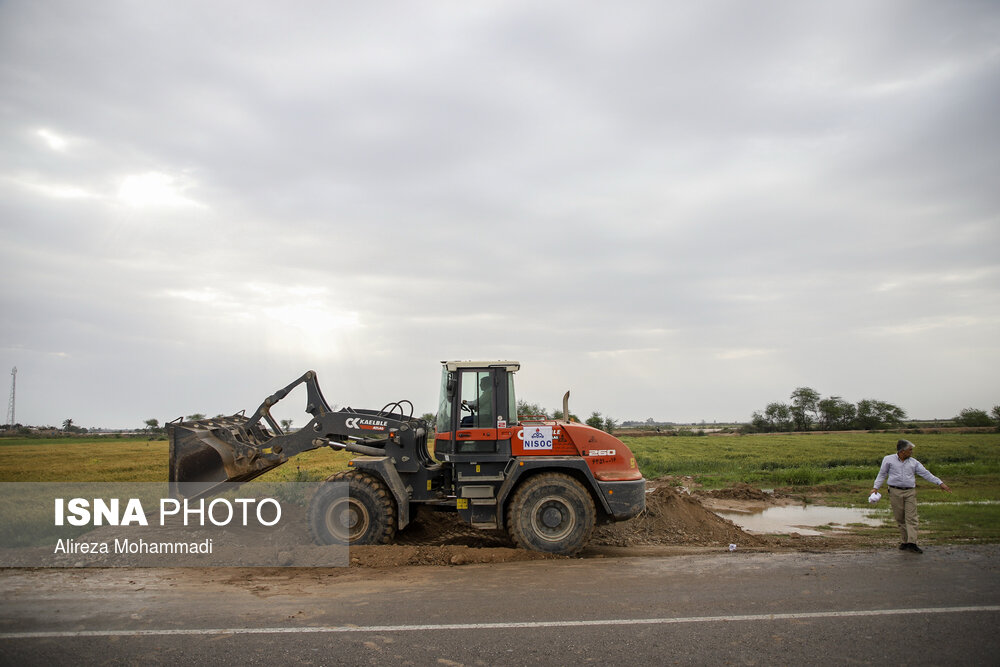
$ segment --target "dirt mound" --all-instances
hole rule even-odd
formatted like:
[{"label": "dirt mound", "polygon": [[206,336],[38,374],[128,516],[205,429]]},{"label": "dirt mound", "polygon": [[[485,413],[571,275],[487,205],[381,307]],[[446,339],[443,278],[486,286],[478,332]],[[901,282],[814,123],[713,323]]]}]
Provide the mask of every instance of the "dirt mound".
[{"label": "dirt mound", "polygon": [[457,513],[452,511],[435,511],[425,507],[419,507],[410,524],[396,536],[395,544],[402,545],[436,546],[454,545],[479,548],[515,547],[504,532],[479,530],[463,522]]},{"label": "dirt mound", "polygon": [[[397,535],[394,545],[351,547],[351,567],[393,567],[407,565],[451,565],[534,560],[555,557],[516,548],[504,532],[480,530],[462,522],[457,513],[434,511],[421,506],[408,527]],[[730,521],[721,518],[701,505],[699,501],[668,486],[655,489],[646,495],[646,510],[639,516],[628,521],[597,527],[589,543],[594,546],[629,547],[676,545],[701,546],[725,546],[733,542],[743,547],[764,545],[764,539],[746,533]]]},{"label": "dirt mound", "polygon": [[[704,507],[696,498],[683,494],[668,486],[661,486],[646,495],[646,509],[641,515],[628,521],[597,527],[590,540],[591,545],[616,546],[687,545],[707,546],[739,543],[743,545],[762,544],[761,540],[747,533],[731,522],[718,516]],[[411,524],[396,537],[396,545],[415,547],[466,547],[471,551],[482,550],[497,551],[499,556],[506,559],[508,550],[518,551],[504,533],[497,531],[483,531],[464,524],[455,512],[435,512],[422,507]],[[430,553],[425,549],[413,557],[424,558]],[[465,562],[486,562],[479,560],[470,560]]]},{"label": "dirt mound", "polygon": [[591,539],[591,544],[614,546],[669,545],[690,545],[709,546],[736,543],[742,546],[757,546],[765,543],[759,538],[747,533],[731,522],[718,516],[704,507],[696,498],[678,492],[669,486],[660,486],[646,496],[646,510],[637,517],[628,521],[599,527]]},{"label": "dirt mound", "polygon": [[738,483],[733,486],[727,488],[708,491],[702,491],[698,494],[713,498],[724,499],[765,501],[764,502],[773,500],[773,496],[757,488],[745,483]]}]

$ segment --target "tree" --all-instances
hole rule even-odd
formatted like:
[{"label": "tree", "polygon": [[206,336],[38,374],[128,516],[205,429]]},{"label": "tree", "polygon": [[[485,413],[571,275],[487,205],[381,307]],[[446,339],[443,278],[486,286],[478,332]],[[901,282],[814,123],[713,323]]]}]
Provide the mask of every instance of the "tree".
[{"label": "tree", "polygon": [[600,412],[594,411],[590,417],[585,422],[587,425],[600,430],[603,430],[604,423],[604,419]]},{"label": "tree", "polygon": [[775,402],[768,404],[764,411],[754,411],[748,430],[754,432],[790,431],[793,427],[802,430],[808,429],[814,423],[818,423],[823,429],[874,429],[900,426],[907,416],[906,411],[892,403],[871,399],[860,400],[856,406],[845,401],[837,395],[821,400],[819,393],[808,387],[798,387],[791,393],[792,405]]},{"label": "tree", "polygon": [[517,400],[517,413],[518,420],[527,417],[547,417],[547,411],[537,403],[529,403],[522,400]]},{"label": "tree", "polygon": [[73,429],[73,419],[65,419],[62,424],[62,430],[68,432]]},{"label": "tree", "polygon": [[792,392],[790,397],[792,402],[791,409],[792,418],[796,429],[802,431],[808,430],[813,422],[817,411],[817,405],[821,395],[814,389],[807,387],[799,387]]},{"label": "tree", "polygon": [[996,405],[991,409],[991,414],[992,418],[1000,424],[1000,405]]},{"label": "tree", "polygon": [[751,428],[752,432],[766,432],[770,431],[770,424],[764,414],[759,411],[755,411],[752,415],[751,422]]},{"label": "tree", "polygon": [[205,419],[205,415],[201,413],[195,413],[193,414],[188,416],[187,419],[189,421],[198,421],[203,420]]},{"label": "tree", "polygon": [[837,395],[829,398],[818,401],[817,405],[820,426],[826,430],[846,430],[852,428],[857,415],[857,408]]},{"label": "tree", "polygon": [[[989,415],[985,411],[969,407],[962,410],[958,416],[953,420],[960,425],[970,427],[987,426],[991,426],[993,422]],[[998,410],[995,406],[994,411]]]},{"label": "tree", "polygon": [[764,416],[771,431],[790,431],[793,423],[791,407],[786,404],[775,402],[771,402],[765,409]]},{"label": "tree", "polygon": [[281,427],[284,432],[290,432],[293,424],[293,419],[283,419],[279,421]]},{"label": "tree", "polygon": [[158,430],[159,426],[158,419],[152,418],[148,419],[144,422],[147,430],[150,431],[154,431]]},{"label": "tree", "polygon": [[890,403],[871,399],[863,399],[857,403],[857,412],[856,423],[859,428],[869,430],[900,425],[907,415],[903,409]]},{"label": "tree", "polygon": [[614,429],[618,426],[618,422],[610,417],[610,416],[605,418],[603,426],[603,430],[612,435]]}]

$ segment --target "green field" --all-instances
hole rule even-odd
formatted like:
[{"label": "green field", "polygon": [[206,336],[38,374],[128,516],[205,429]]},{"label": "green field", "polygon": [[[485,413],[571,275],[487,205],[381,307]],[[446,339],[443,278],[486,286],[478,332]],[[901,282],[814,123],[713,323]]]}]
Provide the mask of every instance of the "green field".
[{"label": "green field", "polygon": [[[113,438],[33,439],[6,438],[0,441],[0,482],[50,482],[59,481],[82,482],[151,482],[166,481],[168,477],[168,443],[163,440]],[[258,478],[265,481],[317,481],[347,467],[346,463],[353,455],[326,449],[307,452]]]},{"label": "green field", "polygon": [[[895,451],[895,443],[901,436],[916,444],[915,457],[954,490],[946,494],[921,478],[917,478],[921,524],[921,539],[930,542],[1000,542],[1000,433],[907,434],[854,432],[848,433],[782,434],[734,436],[652,437],[622,437],[633,451],[646,478],[668,477],[692,478],[691,482],[718,489],[741,481],[766,490],[772,488],[803,497],[804,501],[843,506],[865,506],[883,456]],[[879,532],[886,536],[895,535],[894,522],[887,516],[888,525]]]},{"label": "green field", "polygon": [[[854,432],[848,433],[780,434],[735,436],[649,437],[622,438],[635,454],[640,467],[649,479],[666,475],[698,477],[699,482],[710,488],[727,486],[737,482],[746,482],[763,488],[827,486],[829,491],[870,490],[883,455],[893,453],[900,434]],[[915,434],[902,436],[916,444],[915,457],[933,473],[955,487],[954,500],[980,500],[997,497],[995,493],[1000,486],[1000,433]]]},{"label": "green field", "polygon": [[[864,506],[883,455],[894,452],[898,433],[844,433],[784,434],[733,436],[684,436],[626,437],[621,438],[632,450],[647,479],[663,477],[691,478],[691,484],[717,489],[741,482],[765,489],[778,488],[813,503]],[[904,435],[916,445],[915,457],[950,485],[955,493],[946,494],[919,478],[922,530],[926,530],[931,541],[1000,541],[1000,464],[1000,433],[942,433]],[[0,439],[0,482],[103,481],[166,481],[168,466],[168,444],[162,440],[111,438],[46,439]],[[304,454],[259,478],[263,481],[318,481],[346,467],[351,454],[324,449]]]}]

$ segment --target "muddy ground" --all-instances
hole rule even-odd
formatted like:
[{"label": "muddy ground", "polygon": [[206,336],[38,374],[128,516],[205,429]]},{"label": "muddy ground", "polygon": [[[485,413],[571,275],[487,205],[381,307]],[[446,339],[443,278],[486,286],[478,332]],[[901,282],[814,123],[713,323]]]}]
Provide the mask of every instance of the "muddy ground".
[{"label": "muddy ground", "polygon": [[[728,551],[731,545],[742,551],[770,551],[861,547],[871,543],[872,538],[848,532],[813,537],[794,534],[781,536],[751,534],[713,511],[756,511],[779,504],[801,504],[801,500],[771,493],[743,484],[721,490],[705,491],[685,485],[685,479],[665,478],[647,482],[646,510],[633,520],[596,526],[582,557],[662,555],[711,551]],[[454,512],[435,512],[422,507],[405,530],[399,532],[393,545],[350,547],[320,547],[311,542],[303,518],[273,532],[261,530],[259,536],[243,537],[240,546],[229,546],[218,538],[213,558],[204,562],[225,566],[317,566],[385,568],[412,565],[458,565],[470,563],[491,563],[560,558],[516,548],[503,532],[478,530],[462,522]],[[150,556],[131,560],[119,556],[56,554],[46,551],[47,564],[62,567],[125,565],[141,566],[202,565],[196,558],[165,561]],[[209,537],[211,533],[178,526],[150,532],[150,539],[194,541]],[[78,541],[94,540],[109,541],[124,535],[120,528],[104,527],[80,537]],[[25,560],[22,565],[38,564]]]},{"label": "muddy ground", "polygon": [[[794,534],[779,536],[751,534],[730,521],[715,514],[714,510],[754,511],[781,504],[801,504],[801,500],[788,497],[780,493],[767,493],[745,484],[713,491],[688,490],[675,479],[666,478],[648,482],[646,509],[641,515],[628,521],[597,526],[582,557],[663,555],[712,551],[727,551],[733,543],[738,550],[761,551],[803,550],[836,548],[845,549],[870,545],[873,539],[850,533],[837,533],[816,537]],[[350,548],[351,567],[388,567],[404,565],[448,565],[559,558],[518,549],[502,533],[484,532],[462,523],[454,513],[420,511],[413,523],[398,535],[394,545]]]}]

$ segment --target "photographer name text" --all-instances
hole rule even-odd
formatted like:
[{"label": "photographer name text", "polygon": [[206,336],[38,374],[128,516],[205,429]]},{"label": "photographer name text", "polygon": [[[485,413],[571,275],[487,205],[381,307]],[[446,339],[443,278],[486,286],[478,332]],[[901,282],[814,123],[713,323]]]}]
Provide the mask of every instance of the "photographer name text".
[{"label": "photographer name text", "polygon": [[80,541],[73,539],[58,539],[53,553],[60,554],[213,554],[213,542],[211,538],[198,542],[151,542],[143,539],[133,540],[127,539],[115,539],[113,543]]}]

